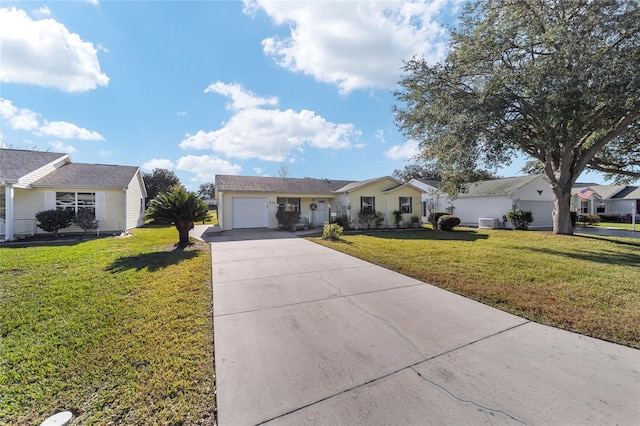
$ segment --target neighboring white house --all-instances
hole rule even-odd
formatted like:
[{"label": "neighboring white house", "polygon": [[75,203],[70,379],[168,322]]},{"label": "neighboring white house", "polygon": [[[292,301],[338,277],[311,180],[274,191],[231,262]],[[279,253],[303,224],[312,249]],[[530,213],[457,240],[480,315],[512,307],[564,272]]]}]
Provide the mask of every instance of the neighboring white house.
[{"label": "neighboring white house", "polygon": [[640,187],[631,185],[607,185],[585,184],[578,184],[572,190],[571,210],[584,214],[586,213],[593,214],[618,216],[625,217],[630,216],[634,206],[636,212],[640,212]]},{"label": "neighboring white house", "polygon": [[411,216],[419,214],[422,191],[410,184],[404,184],[393,178],[388,176],[362,181],[302,178],[286,178],[251,176],[216,175],[215,180],[216,199],[218,200],[218,218],[220,229],[227,230],[241,228],[278,228],[277,210],[298,211],[302,217],[306,218],[311,226],[320,226],[333,217],[344,218],[352,223],[356,221],[358,213],[362,210],[381,212],[385,218],[383,226],[393,226],[393,210],[401,211],[404,220],[409,221]]},{"label": "neighboring white house", "polygon": [[528,176],[504,178],[481,181],[468,184],[466,192],[459,193],[457,199],[453,201],[453,214],[461,219],[461,225],[478,226],[483,218],[486,224],[491,219],[498,222],[500,226],[504,225],[502,217],[515,206],[525,211],[532,211],[534,221],[529,227],[533,229],[544,229],[553,227],[553,194],[544,175],[532,175]]},{"label": "neighboring white house", "polygon": [[[0,240],[13,240],[17,236],[44,233],[37,225],[36,214],[41,211],[55,209],[66,209],[76,212],[80,209],[90,209],[98,220],[100,232],[118,233],[140,226],[144,224],[144,201],[147,194],[139,167],[80,163],[74,163],[68,154],[24,150],[0,149]],[[72,225],[65,232],[82,232],[82,228]]]},{"label": "neighboring white house", "polygon": [[430,180],[418,178],[413,178],[408,183],[418,188],[422,191],[421,202],[421,222],[426,223],[430,213],[437,212],[451,212],[452,202],[447,196],[447,194],[442,192],[439,188],[441,182],[437,180]]}]

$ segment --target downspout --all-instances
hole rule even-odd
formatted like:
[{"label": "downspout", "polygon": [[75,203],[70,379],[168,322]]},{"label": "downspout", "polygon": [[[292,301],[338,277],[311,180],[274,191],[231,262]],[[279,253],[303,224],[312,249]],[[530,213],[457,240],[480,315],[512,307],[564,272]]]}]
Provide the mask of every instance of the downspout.
[{"label": "downspout", "polygon": [[123,188],[123,211],[124,215],[123,220],[123,224],[124,224],[122,232],[126,234],[127,228],[127,195],[126,188]]},{"label": "downspout", "polygon": [[10,241],[14,240],[15,235],[14,234],[14,197],[15,193],[13,185],[6,182],[4,182],[5,186],[5,240]]},{"label": "downspout", "polygon": [[221,230],[225,230],[224,223],[224,203],[223,201],[224,197],[224,193],[220,191],[218,191],[218,204],[217,208],[218,208],[217,214],[218,218],[218,226],[219,226]]}]

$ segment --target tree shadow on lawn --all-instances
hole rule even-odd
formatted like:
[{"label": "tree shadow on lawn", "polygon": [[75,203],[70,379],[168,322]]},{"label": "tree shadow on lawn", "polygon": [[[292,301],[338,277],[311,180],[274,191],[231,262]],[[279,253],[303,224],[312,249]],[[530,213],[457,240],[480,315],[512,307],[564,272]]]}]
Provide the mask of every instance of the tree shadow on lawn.
[{"label": "tree shadow on lawn", "polygon": [[[618,237],[604,236],[606,235],[589,235],[591,236],[583,235],[574,235],[580,238],[591,239],[599,241],[606,241],[615,244],[624,245],[632,247],[640,248],[640,239],[636,240],[631,240],[627,239],[623,240],[617,239]],[[620,238],[626,238],[624,237],[619,237]]]},{"label": "tree shadow on lawn", "polygon": [[127,270],[136,270],[138,271],[146,269],[150,272],[154,272],[172,265],[197,257],[201,251],[196,250],[192,251],[185,251],[179,248],[172,251],[162,251],[142,254],[134,256],[128,256],[120,258],[114,261],[110,266],[106,268],[107,271],[113,273],[123,272]]},{"label": "tree shadow on lawn", "polygon": [[571,252],[561,251],[545,248],[522,247],[521,250],[557,256],[608,264],[624,266],[633,266],[638,267],[640,264],[640,254],[624,253],[613,250],[602,250],[598,252],[587,250],[579,250]]},{"label": "tree shadow on lawn", "polygon": [[474,230],[436,231],[425,229],[416,229],[414,230],[365,230],[360,232],[360,234],[372,237],[389,239],[410,240],[424,240],[447,241],[469,241],[486,240],[490,235],[478,233]]}]

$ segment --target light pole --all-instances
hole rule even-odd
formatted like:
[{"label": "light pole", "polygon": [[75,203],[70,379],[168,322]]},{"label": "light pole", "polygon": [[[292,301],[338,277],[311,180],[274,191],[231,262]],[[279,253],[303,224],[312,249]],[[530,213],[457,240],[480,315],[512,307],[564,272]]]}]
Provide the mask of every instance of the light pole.
[{"label": "light pole", "polygon": [[632,231],[635,232],[636,218],[637,211],[636,210],[636,204],[635,200],[632,204]]}]

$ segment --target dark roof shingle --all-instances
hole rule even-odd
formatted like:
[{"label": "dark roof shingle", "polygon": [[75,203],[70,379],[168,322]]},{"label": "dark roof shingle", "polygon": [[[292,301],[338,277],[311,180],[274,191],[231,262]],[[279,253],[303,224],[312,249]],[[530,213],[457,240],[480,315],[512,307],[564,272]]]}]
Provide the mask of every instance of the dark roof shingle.
[{"label": "dark roof shingle", "polygon": [[15,181],[44,166],[66,156],[68,154],[60,153],[11,149],[2,148],[0,151],[0,179]]},{"label": "dark roof shingle", "polygon": [[353,182],[354,181],[338,180],[303,178],[286,178],[272,177],[250,176],[224,175],[216,175],[215,180],[216,191],[261,192],[271,192],[295,194],[295,193],[308,194],[330,194],[340,188]]},{"label": "dark roof shingle", "polygon": [[126,188],[133,178],[139,167],[133,166],[105,165],[101,164],[69,163],[57,169],[33,183],[33,186],[62,186],[94,188]]}]

